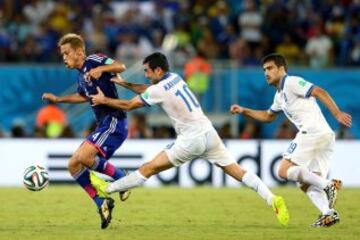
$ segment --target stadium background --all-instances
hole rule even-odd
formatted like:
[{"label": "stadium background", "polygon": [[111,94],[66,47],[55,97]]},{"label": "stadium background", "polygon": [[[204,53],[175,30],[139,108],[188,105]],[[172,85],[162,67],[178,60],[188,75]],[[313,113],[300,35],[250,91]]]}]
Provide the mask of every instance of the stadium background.
[{"label": "stadium background", "polygon": [[[43,164],[50,169],[61,170],[65,177],[58,182],[72,181],[66,170],[66,161],[53,167],[50,163],[52,152],[43,153],[46,157],[36,159],[23,157],[26,152],[10,153],[11,145],[20,139],[31,144],[39,140],[49,138],[62,149],[64,140],[55,143],[56,139],[79,139],[72,149],[61,155],[64,161],[94,126],[94,117],[88,104],[76,105],[59,104],[55,112],[48,111],[47,115],[42,112],[50,106],[40,100],[43,92],[52,92],[58,95],[70,94],[76,91],[76,70],[70,71],[63,66],[57,47],[58,37],[69,32],[75,32],[84,36],[88,53],[100,52],[125,63],[128,68],[122,77],[134,82],[146,82],[143,76],[141,61],[143,57],[154,51],[164,52],[169,58],[172,69],[184,77],[201,102],[205,112],[210,117],[222,138],[250,144],[248,151],[236,150],[232,152],[235,156],[243,154],[251,155],[252,149],[261,148],[263,139],[272,140],[284,149],[297,132],[283,115],[271,124],[261,124],[239,116],[232,116],[228,111],[231,104],[236,103],[258,109],[267,109],[272,102],[275,90],[267,85],[261,69],[261,57],[272,52],[278,52],[284,55],[289,63],[289,74],[299,75],[328,90],[343,111],[351,113],[353,117],[353,128],[343,129],[322,105],[324,113],[331,126],[336,132],[338,139],[347,139],[354,144],[360,136],[359,116],[360,60],[360,6],[358,1],[299,1],[295,0],[281,1],[232,0],[190,1],[115,1],[107,0],[59,1],[20,0],[16,1],[2,1],[0,5],[1,17],[0,48],[0,78],[2,89],[0,93],[0,135],[3,139],[1,148],[13,158],[24,159],[14,161],[16,173],[8,172],[2,183],[16,184],[22,167],[37,162]],[[164,139],[164,146],[175,136],[169,121],[159,108],[151,107],[129,113],[129,143],[136,145],[135,139],[148,139],[148,145],[156,145]],[[135,96],[129,91],[118,87],[120,97],[129,98]],[[145,161],[152,158],[141,152],[137,160]],[[125,166],[120,166],[134,169],[141,163]],[[350,157],[353,150],[343,149]],[[249,167],[261,175],[258,167]],[[120,149],[117,154],[128,156],[124,152]],[[350,186],[357,185],[357,179],[351,182]],[[13,176],[11,181],[6,180],[8,175]],[[266,161],[258,157],[258,162]],[[337,152],[341,157],[344,152]]]},{"label": "stadium background", "polygon": [[[115,238],[134,239],[357,239],[360,233],[358,226],[359,211],[360,163],[357,158],[360,141],[359,109],[360,65],[360,4],[358,0],[187,0],[179,1],[53,0],[1,0],[0,5],[0,159],[1,166],[0,183],[0,239],[111,239]],[[272,213],[256,195],[233,180],[222,175],[221,171],[201,160],[161,174],[148,181],[148,187],[134,190],[132,198],[124,204],[117,203],[112,224],[106,231],[100,231],[93,205],[80,188],[74,185],[55,185],[55,183],[74,183],[67,171],[67,160],[93,126],[93,115],[88,105],[59,105],[61,117],[39,117],[41,111],[49,106],[41,101],[42,92],[51,92],[61,95],[76,91],[76,71],[67,70],[62,64],[56,45],[58,38],[68,32],[80,33],[86,40],[88,53],[101,52],[124,62],[129,69],[122,75],[131,81],[144,82],[140,59],[154,51],[161,51],[168,55],[172,69],[188,79],[189,75],[186,67],[196,55],[206,67],[198,77],[206,81],[193,88],[231,153],[246,169],[256,172],[276,193],[285,196],[293,219],[287,229],[280,228]],[[338,138],[330,176],[342,178],[347,188],[340,192],[337,208],[341,214],[341,223],[327,231],[306,227],[316,219],[316,210],[301,192],[291,184],[284,187],[276,175],[276,168],[282,153],[287,147],[296,131],[282,117],[270,124],[259,124],[239,116],[232,116],[228,111],[231,104],[236,103],[259,109],[268,109],[275,90],[267,85],[262,72],[260,58],[270,52],[278,52],[286,56],[290,65],[289,73],[299,75],[328,90],[342,110],[353,115],[353,127],[348,130],[341,128],[329,112],[321,106],[326,117]],[[138,110],[129,114],[130,137],[111,160],[117,166],[132,170],[153,157],[156,152],[171,142],[174,135],[167,118],[157,107]],[[47,190],[35,193],[13,186],[21,186],[23,170],[31,164],[43,165],[49,170],[51,182]],[[119,96],[126,98],[134,96],[129,92],[119,87]],[[169,184],[173,186],[150,188]]]}]

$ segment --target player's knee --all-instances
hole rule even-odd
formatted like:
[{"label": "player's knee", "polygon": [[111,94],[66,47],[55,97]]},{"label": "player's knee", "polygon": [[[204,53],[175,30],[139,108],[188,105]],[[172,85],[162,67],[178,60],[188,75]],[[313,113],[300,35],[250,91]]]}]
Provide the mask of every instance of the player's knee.
[{"label": "player's knee", "polygon": [[69,160],[68,165],[68,171],[73,175],[77,173],[81,168],[81,165],[77,160],[75,156],[74,156]]},{"label": "player's knee", "polygon": [[287,168],[281,167],[278,169],[278,176],[283,179],[287,180]]}]

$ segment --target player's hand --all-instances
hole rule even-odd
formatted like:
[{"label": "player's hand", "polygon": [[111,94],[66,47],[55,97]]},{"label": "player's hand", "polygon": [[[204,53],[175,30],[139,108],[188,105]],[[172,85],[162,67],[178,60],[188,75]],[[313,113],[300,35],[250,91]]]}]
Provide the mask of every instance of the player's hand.
[{"label": "player's hand", "polygon": [[106,98],[104,94],[98,86],[97,89],[97,94],[95,95],[90,95],[90,97],[92,101],[92,106],[95,106],[103,104],[106,102]]},{"label": "player's hand", "polygon": [[243,107],[236,104],[233,104],[230,108],[230,112],[233,114],[239,114],[243,113],[244,109]]},{"label": "player's hand", "polygon": [[337,116],[336,118],[338,122],[345,126],[349,128],[352,126],[352,117],[351,115],[344,112],[340,112]]},{"label": "player's hand", "polygon": [[85,79],[88,80],[97,80],[102,75],[102,71],[101,68],[97,67],[97,68],[90,69],[90,71],[85,74]]},{"label": "player's hand", "polygon": [[116,77],[111,78],[111,81],[115,83],[115,84],[122,85],[120,84],[125,82],[125,81],[121,76],[120,74],[117,74]]},{"label": "player's hand", "polygon": [[57,102],[58,98],[57,96],[51,93],[44,93],[42,96],[42,100],[45,101],[47,101],[55,103]]}]

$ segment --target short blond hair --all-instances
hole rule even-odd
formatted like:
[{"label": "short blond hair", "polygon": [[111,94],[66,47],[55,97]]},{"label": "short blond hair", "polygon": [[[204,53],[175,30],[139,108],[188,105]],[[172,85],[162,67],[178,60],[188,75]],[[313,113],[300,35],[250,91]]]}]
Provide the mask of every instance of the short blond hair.
[{"label": "short blond hair", "polygon": [[85,44],[83,39],[80,35],[73,33],[70,33],[63,35],[58,42],[58,47],[59,47],[66,44],[70,44],[70,45],[73,49],[77,49],[81,48],[85,53]]}]

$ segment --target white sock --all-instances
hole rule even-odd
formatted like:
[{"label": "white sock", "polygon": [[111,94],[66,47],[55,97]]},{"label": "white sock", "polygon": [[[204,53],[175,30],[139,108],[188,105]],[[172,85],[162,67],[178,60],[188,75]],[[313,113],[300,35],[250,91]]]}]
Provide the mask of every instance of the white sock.
[{"label": "white sock", "polygon": [[246,172],[243,177],[242,180],[243,183],[247,186],[255,191],[265,200],[270,207],[272,204],[272,198],[275,196],[258,176],[252,173],[248,172]]},{"label": "white sock", "polygon": [[293,181],[306,183],[310,185],[313,185],[319,188],[319,189],[323,189],[327,186],[328,182],[327,180],[315,174],[303,167],[297,166],[293,166],[288,169],[287,174],[287,179]]},{"label": "white sock", "polygon": [[132,188],[138,187],[144,184],[147,179],[148,178],[144,177],[138,170],[134,172],[133,172],[126,176],[120,179],[109,184],[106,190],[108,193],[119,192],[125,191]]},{"label": "white sock", "polygon": [[307,189],[306,193],[312,202],[320,211],[323,215],[326,214],[328,214],[330,210],[329,205],[328,199],[324,190],[318,188],[312,185]]}]

